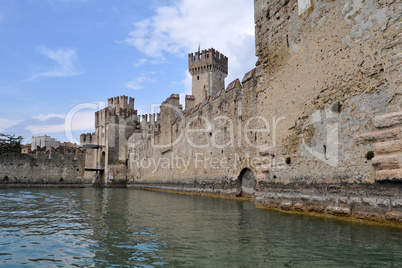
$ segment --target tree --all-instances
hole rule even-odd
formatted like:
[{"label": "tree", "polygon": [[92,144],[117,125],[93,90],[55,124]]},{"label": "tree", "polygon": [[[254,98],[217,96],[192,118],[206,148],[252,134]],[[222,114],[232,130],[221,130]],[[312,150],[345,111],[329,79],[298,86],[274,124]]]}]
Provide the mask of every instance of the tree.
[{"label": "tree", "polygon": [[23,137],[21,136],[16,137],[16,135],[14,134],[12,135],[0,133],[0,153],[20,152],[21,148],[21,144],[23,140]]}]

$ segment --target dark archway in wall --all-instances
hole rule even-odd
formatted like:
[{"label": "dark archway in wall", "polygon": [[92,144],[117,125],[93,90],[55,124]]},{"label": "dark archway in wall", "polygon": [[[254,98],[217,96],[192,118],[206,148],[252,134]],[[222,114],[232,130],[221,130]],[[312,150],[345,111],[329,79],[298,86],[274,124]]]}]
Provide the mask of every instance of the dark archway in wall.
[{"label": "dark archway in wall", "polygon": [[255,191],[255,185],[256,181],[253,172],[248,168],[244,168],[240,173],[237,183],[237,189],[236,196],[240,197],[244,197],[251,198],[253,195]]},{"label": "dark archway in wall", "polygon": [[101,154],[99,166],[104,167],[105,165],[105,160],[106,156],[105,158],[105,153],[104,150]]}]

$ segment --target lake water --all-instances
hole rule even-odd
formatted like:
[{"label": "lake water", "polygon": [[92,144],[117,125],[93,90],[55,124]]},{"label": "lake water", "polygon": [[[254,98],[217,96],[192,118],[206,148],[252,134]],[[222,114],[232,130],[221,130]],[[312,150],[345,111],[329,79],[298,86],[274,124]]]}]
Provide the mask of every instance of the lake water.
[{"label": "lake water", "polygon": [[105,267],[307,267],[402,267],[402,228],[374,226],[320,217],[310,217],[254,208],[253,204],[248,202],[151,192],[127,189],[0,189],[0,267],[7,267]]}]

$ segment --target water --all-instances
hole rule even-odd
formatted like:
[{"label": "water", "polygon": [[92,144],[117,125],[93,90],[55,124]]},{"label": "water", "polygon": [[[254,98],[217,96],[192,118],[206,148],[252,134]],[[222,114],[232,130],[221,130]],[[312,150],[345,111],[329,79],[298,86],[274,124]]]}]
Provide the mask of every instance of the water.
[{"label": "water", "polygon": [[402,267],[402,229],[398,228],[366,225],[325,218],[295,215],[254,208],[252,203],[238,201],[150,192],[127,189],[94,189],[0,189],[0,267],[89,267],[282,267]]}]

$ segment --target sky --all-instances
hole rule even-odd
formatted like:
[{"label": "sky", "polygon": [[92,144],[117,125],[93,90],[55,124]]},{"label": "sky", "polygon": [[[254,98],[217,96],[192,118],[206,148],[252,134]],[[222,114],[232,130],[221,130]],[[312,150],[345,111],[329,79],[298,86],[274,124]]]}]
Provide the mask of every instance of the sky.
[{"label": "sky", "polygon": [[201,50],[214,48],[229,58],[229,72],[226,85],[237,78],[242,79],[244,74],[255,67],[254,13],[252,0],[111,0],[1,0],[0,9],[0,133],[20,135],[24,137],[24,143],[30,143],[32,136],[48,135],[61,141],[77,142],[81,133],[94,132],[94,111],[104,108],[108,98],[123,95],[135,97],[135,108],[139,114],[150,113],[152,107],[161,103],[172,94],[191,94],[191,77],[188,72],[188,53],[196,52],[200,46]]}]

